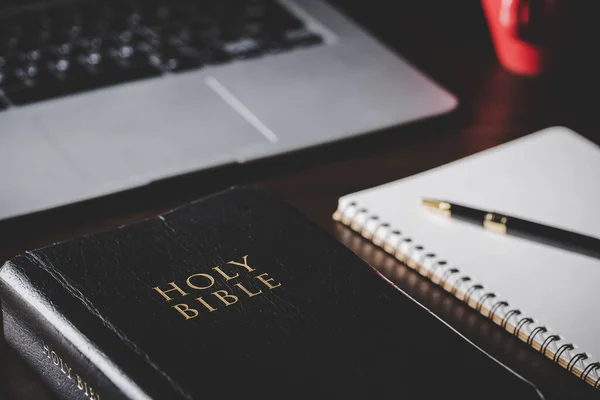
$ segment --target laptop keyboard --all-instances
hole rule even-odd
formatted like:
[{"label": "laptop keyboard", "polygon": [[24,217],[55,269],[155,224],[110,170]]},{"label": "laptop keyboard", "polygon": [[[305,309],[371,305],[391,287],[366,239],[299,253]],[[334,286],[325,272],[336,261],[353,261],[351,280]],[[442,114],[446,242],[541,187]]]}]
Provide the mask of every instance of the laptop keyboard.
[{"label": "laptop keyboard", "polygon": [[[0,18],[0,111],[9,104],[19,105],[134,80],[157,76],[169,72],[177,72],[292,50],[322,43],[322,37],[308,30],[304,23],[275,0],[114,0],[108,1],[77,3],[27,11]],[[2,91],[5,97],[3,106]]]}]

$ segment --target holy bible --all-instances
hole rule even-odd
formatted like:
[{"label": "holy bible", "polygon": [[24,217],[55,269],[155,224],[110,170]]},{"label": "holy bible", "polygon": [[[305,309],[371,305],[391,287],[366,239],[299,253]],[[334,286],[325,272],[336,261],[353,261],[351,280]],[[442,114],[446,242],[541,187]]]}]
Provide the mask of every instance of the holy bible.
[{"label": "holy bible", "polygon": [[518,393],[521,398],[539,398],[536,388],[481,351],[389,282],[367,264],[296,211],[267,192],[254,188],[235,188],[192,203],[152,219],[30,251],[7,262],[0,271],[5,338],[63,399],[104,399],[353,398],[507,398]]}]

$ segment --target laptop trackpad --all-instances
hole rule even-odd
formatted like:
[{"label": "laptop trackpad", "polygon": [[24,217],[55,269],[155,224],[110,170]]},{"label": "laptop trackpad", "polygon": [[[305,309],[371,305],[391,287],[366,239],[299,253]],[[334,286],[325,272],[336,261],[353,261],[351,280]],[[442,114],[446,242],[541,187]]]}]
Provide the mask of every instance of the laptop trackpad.
[{"label": "laptop trackpad", "polygon": [[180,78],[152,80],[75,96],[47,103],[37,109],[36,113],[50,142],[75,164],[90,181],[108,183],[149,181],[181,173],[235,161],[237,153],[243,148],[269,143],[269,139],[254,126],[220,94],[206,84],[203,79],[193,75]]}]

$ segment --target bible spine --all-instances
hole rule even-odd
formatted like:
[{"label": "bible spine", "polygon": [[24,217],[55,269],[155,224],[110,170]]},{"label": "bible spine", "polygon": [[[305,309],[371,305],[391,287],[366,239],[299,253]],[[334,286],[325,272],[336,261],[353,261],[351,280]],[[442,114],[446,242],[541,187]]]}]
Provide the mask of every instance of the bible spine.
[{"label": "bible spine", "polygon": [[[96,365],[97,360],[92,360],[82,352],[81,345],[87,340],[71,324],[52,314],[52,304],[45,304],[44,298],[36,298],[36,294],[32,286],[10,262],[5,264],[0,273],[0,288],[2,296],[3,327],[6,341],[29,365],[61,399],[87,399],[91,400],[114,399],[129,399]],[[73,335],[78,335],[79,347],[71,340]]]}]

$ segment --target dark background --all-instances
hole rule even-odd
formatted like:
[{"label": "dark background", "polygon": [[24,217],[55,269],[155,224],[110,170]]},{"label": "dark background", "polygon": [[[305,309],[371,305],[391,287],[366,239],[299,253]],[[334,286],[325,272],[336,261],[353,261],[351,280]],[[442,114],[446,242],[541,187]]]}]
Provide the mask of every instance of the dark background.
[{"label": "dark background", "polygon": [[[271,189],[368,261],[394,279],[403,290],[429,308],[489,353],[537,385],[548,399],[596,398],[598,394],[579,380],[460,303],[421,277],[331,220],[338,198],[342,195],[408,176],[469,155],[552,125],[565,125],[600,145],[598,114],[600,82],[598,64],[594,60],[600,36],[595,26],[600,2],[570,0],[576,21],[562,37],[569,45],[562,64],[554,72],[539,78],[528,78],[516,76],[502,69],[497,62],[479,2],[474,0],[446,1],[417,0],[413,1],[350,1],[336,0],[336,4],[380,39],[457,96],[460,101],[459,108],[450,114],[336,143],[244,165],[228,166],[164,181],[145,187],[57,209],[0,222],[0,262],[26,250],[82,234],[112,228],[153,215],[191,200],[236,184],[257,184]],[[2,344],[0,363],[0,389],[10,399],[53,399],[51,393],[11,350]]]}]

